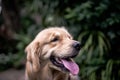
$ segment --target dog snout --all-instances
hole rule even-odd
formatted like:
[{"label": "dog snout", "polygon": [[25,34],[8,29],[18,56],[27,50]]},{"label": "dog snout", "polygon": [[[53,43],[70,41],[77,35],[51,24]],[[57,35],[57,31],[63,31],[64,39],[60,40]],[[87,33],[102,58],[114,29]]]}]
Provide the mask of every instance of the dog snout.
[{"label": "dog snout", "polygon": [[74,46],[72,47],[79,51],[81,48],[81,44],[79,43],[81,42],[75,41],[72,46]]}]

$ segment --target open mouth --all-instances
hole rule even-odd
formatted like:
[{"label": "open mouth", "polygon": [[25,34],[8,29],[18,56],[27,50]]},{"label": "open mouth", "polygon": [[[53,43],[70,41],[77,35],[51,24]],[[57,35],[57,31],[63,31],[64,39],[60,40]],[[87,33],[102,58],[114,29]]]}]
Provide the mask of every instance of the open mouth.
[{"label": "open mouth", "polygon": [[70,58],[69,57],[67,58],[60,58],[53,56],[51,56],[50,59],[53,64],[58,67],[65,71],[67,71],[74,75],[77,75],[79,72],[79,68],[77,64]]}]

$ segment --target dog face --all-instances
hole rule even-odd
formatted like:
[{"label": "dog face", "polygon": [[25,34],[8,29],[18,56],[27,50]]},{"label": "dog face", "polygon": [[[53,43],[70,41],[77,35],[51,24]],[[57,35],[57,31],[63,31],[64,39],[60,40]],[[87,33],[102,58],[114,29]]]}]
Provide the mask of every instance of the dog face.
[{"label": "dog face", "polygon": [[45,66],[47,64],[51,65],[49,67],[53,68],[60,71],[69,72],[73,74],[78,74],[79,70],[78,66],[77,65],[72,59],[73,57],[77,56],[79,51],[81,47],[79,42],[74,40],[73,40],[72,36],[68,33],[66,29],[62,28],[58,28],[57,27],[53,28],[49,28],[42,31],[41,31],[26,49],[27,55],[27,60],[30,60],[32,62],[33,66],[34,69],[36,70],[40,69],[41,66],[39,65],[43,64]]}]

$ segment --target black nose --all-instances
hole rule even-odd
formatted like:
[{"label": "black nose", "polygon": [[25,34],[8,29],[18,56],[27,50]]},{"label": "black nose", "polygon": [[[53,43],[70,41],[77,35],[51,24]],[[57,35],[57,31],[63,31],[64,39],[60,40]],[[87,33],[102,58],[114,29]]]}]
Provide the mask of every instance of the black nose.
[{"label": "black nose", "polygon": [[81,49],[81,45],[80,42],[76,41],[73,43],[73,47],[77,50],[80,50]]}]

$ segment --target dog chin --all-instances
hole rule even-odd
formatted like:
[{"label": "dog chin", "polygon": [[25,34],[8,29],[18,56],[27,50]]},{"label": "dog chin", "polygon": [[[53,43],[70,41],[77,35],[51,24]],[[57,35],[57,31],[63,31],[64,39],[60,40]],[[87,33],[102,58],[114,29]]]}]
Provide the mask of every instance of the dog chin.
[{"label": "dog chin", "polygon": [[52,63],[51,63],[49,67],[54,70],[55,70],[65,73],[69,73],[69,71],[67,70],[65,70],[61,68],[56,66]]}]

